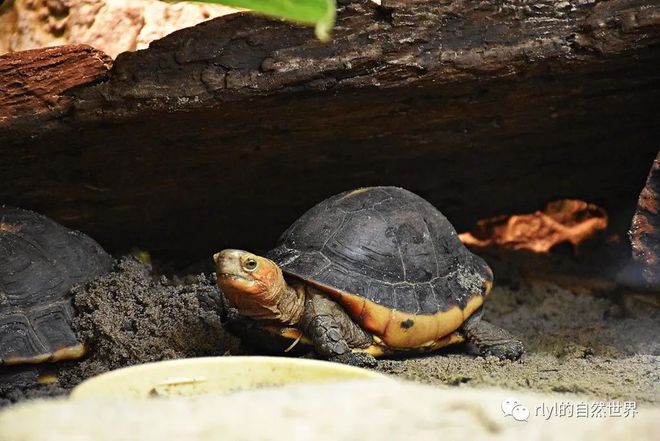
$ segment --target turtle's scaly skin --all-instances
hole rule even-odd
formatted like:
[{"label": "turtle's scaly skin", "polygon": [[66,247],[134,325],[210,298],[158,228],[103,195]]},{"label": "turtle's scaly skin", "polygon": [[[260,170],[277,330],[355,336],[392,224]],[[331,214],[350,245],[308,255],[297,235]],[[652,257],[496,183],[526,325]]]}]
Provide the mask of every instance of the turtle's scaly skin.
[{"label": "turtle's scaly skin", "polygon": [[455,230],[443,215],[424,199],[404,189],[393,187],[372,187],[347,192],[331,197],[312,208],[294,223],[281,237],[276,248],[267,255],[287,274],[318,288],[342,305],[356,323],[375,337],[376,341],[390,348],[434,348],[461,341],[463,337],[454,332],[480,307],[492,284],[492,273],[484,261],[470,252],[460,241]]},{"label": "turtle's scaly skin", "polygon": [[35,363],[80,357],[85,352],[70,327],[73,312],[68,292],[73,285],[85,282],[98,275],[109,272],[113,260],[94,240],[79,232],[70,230],[39,214],[18,208],[0,207],[0,364]]}]

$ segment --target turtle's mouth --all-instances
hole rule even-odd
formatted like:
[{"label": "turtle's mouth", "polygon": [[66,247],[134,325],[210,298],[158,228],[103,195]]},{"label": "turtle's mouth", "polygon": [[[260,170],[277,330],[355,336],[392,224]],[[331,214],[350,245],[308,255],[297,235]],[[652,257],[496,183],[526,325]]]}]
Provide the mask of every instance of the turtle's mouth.
[{"label": "turtle's mouth", "polygon": [[217,277],[220,278],[227,279],[240,280],[248,282],[254,281],[253,280],[237,274],[231,273],[218,273]]}]

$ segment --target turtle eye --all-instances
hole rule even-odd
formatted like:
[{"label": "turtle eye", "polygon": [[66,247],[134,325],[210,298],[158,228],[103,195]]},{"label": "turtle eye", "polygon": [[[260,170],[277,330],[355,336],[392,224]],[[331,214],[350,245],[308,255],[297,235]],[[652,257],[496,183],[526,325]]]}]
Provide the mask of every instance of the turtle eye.
[{"label": "turtle eye", "polygon": [[249,271],[253,271],[257,269],[258,264],[257,260],[252,258],[249,258],[245,260],[243,265],[245,270]]}]

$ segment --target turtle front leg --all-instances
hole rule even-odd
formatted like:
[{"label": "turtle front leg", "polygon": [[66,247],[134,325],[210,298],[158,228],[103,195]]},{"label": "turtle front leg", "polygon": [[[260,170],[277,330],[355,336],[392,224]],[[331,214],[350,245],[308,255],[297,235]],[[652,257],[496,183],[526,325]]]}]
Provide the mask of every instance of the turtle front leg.
[{"label": "turtle front leg", "polygon": [[371,336],[354,323],[350,317],[340,305],[318,292],[313,288],[307,288],[307,292],[301,326],[302,330],[312,341],[318,355],[331,361],[362,367],[372,367],[376,365],[376,360],[372,355],[361,352],[354,352],[353,349],[364,348],[373,343]]},{"label": "turtle front leg", "polygon": [[465,322],[462,328],[462,332],[466,340],[474,344],[482,355],[491,355],[503,359],[518,360],[524,351],[524,347],[521,341],[512,336],[509,332],[490,323],[480,319],[482,313],[478,312]]}]

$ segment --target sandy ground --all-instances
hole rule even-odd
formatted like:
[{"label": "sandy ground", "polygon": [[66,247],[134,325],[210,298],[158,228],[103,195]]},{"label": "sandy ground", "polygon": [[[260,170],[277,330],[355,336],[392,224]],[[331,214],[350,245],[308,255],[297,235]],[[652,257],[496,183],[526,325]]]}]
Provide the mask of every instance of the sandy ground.
[{"label": "sandy ground", "polygon": [[[575,293],[552,282],[527,279],[501,277],[488,302],[485,318],[507,329],[523,341],[527,350],[521,361],[513,362],[481,357],[473,353],[469,346],[459,346],[435,355],[403,359],[380,360],[377,370],[425,383],[470,387],[496,386],[522,390],[581,393],[598,400],[633,400],[639,403],[658,403],[660,399],[660,343],[656,336],[660,334],[660,309],[636,300],[622,302],[620,297],[591,288],[585,291],[573,280]],[[0,373],[0,405],[36,396],[64,394],[85,378],[118,367],[156,360],[196,356],[251,353],[251,349],[240,345],[238,340],[224,331],[218,312],[222,303],[211,276],[200,275],[177,279],[153,276],[147,267],[132,259],[125,259],[117,264],[117,271],[74,291],[74,300],[78,313],[74,326],[90,348],[86,360],[26,368],[6,369]],[[45,385],[34,384],[38,374],[42,380],[58,378],[56,383]]]},{"label": "sandy ground", "polygon": [[660,400],[660,342],[657,338],[660,327],[660,315],[656,309],[642,308],[632,314],[608,299],[572,293],[551,283],[535,282],[515,291],[501,286],[494,289],[485,318],[509,330],[523,341],[527,351],[520,361],[513,362],[454,353],[407,360],[387,360],[379,363],[379,370],[418,381],[436,384],[450,384],[460,386],[496,386],[525,390],[579,393],[600,400],[628,400],[656,403]]}]

